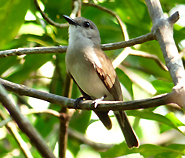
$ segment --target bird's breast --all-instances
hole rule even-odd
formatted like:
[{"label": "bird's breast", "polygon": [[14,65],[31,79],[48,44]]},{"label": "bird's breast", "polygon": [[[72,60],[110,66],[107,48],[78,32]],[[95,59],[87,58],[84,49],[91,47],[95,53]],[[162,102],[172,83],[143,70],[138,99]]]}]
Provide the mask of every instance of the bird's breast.
[{"label": "bird's breast", "polygon": [[73,77],[76,82],[81,89],[90,96],[94,99],[99,98],[100,98],[105,95],[109,96],[105,99],[109,99],[109,100],[113,99],[112,96],[107,89],[102,81],[98,75],[94,66],[94,61],[100,68],[101,66],[101,64],[96,55],[90,47],[88,50],[84,49],[84,51],[78,50],[80,51],[74,51],[74,49],[68,49],[66,55],[66,65],[67,69]]}]

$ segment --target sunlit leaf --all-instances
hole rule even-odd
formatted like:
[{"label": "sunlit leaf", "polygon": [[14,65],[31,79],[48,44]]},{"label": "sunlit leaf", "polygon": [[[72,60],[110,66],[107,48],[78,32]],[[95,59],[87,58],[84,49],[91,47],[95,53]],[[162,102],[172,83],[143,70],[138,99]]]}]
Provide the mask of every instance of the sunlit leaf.
[{"label": "sunlit leaf", "polygon": [[12,40],[17,34],[19,30],[19,29],[24,21],[24,18],[27,10],[29,6],[29,0],[5,0],[3,1],[4,0],[0,1],[0,38],[0,49],[6,44]]},{"label": "sunlit leaf", "polygon": [[158,94],[168,93],[171,92],[174,85],[172,82],[167,82],[160,80],[154,80],[152,83],[152,84],[156,90],[157,90]]},{"label": "sunlit leaf", "polygon": [[185,124],[184,124],[178,119],[177,118],[174,113],[171,112],[165,115],[166,119],[167,118],[172,122],[173,122],[174,125],[179,126],[185,126]]}]

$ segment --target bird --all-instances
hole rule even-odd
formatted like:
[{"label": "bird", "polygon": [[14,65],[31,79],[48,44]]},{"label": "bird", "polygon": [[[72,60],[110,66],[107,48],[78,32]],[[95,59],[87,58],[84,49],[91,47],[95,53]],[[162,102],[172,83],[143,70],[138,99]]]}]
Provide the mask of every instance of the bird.
[{"label": "bird", "polygon": [[[71,77],[77,85],[83,96],[83,97],[76,100],[78,103],[80,99],[93,100],[96,105],[99,100],[114,101],[123,101],[123,96],[119,79],[113,66],[110,60],[101,48],[101,41],[99,31],[96,25],[90,20],[83,17],[77,17],[73,19],[66,15],[62,15],[69,24],[69,28],[68,33],[69,33],[68,46],[66,53],[65,59],[66,67],[67,71]],[[139,142],[137,137],[134,131],[131,126],[127,117],[126,112],[122,111],[114,111],[115,116],[121,129],[128,147],[130,148],[139,146]],[[109,111],[101,111],[93,110],[96,114],[105,127],[109,130],[112,128],[112,123],[110,118],[108,114]]]}]

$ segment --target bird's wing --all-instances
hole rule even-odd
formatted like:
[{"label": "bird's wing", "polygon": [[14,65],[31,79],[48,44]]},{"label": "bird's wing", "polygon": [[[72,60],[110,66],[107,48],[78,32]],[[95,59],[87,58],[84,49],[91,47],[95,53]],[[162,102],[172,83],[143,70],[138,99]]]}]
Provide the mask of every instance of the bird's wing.
[{"label": "bird's wing", "polygon": [[119,80],[112,64],[110,60],[103,51],[99,48],[99,49],[95,47],[94,50],[98,57],[100,64],[101,62],[101,67],[100,67],[95,63],[94,62],[94,66],[98,75],[104,84],[105,86],[111,94],[112,94],[115,101],[122,101],[123,99],[122,93]]},{"label": "bird's wing", "polygon": [[[100,78],[108,90],[113,96],[115,101],[122,101],[123,99],[122,93],[119,80],[117,76],[113,66],[110,60],[102,50],[101,52],[99,47],[98,51],[95,50],[97,54],[98,53],[99,60],[101,67],[95,64],[95,67],[98,74]],[[139,143],[135,134],[128,120],[126,113],[123,111],[114,111],[114,113],[116,117],[122,131],[125,137],[125,139],[129,148],[136,147],[140,144]]]}]

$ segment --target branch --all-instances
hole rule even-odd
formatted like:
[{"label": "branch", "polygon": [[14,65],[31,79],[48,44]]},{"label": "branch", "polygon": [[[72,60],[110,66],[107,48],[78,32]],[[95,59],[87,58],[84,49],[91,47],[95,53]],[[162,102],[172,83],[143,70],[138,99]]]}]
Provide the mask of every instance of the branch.
[{"label": "branch", "polygon": [[69,123],[70,118],[67,110],[66,107],[62,107],[60,117],[59,116],[60,122],[59,137],[59,157],[61,158],[65,158],[66,156],[67,145],[68,135],[67,131]]},{"label": "branch", "polygon": [[137,44],[141,44],[145,42],[150,41],[155,39],[155,35],[154,37],[153,33],[149,32],[151,33],[149,33],[145,35],[144,35],[131,39],[127,41],[118,42],[114,43],[105,44],[101,45],[101,47],[104,51],[109,50],[121,49],[122,48],[133,46]]},{"label": "branch", "polygon": [[43,139],[33,127],[29,122],[27,118],[24,117],[16,106],[14,106],[8,97],[8,95],[0,83],[0,101],[3,105],[9,112],[11,116],[16,122],[21,130],[29,137],[30,141],[34,144],[37,149],[41,154],[43,157],[54,158],[55,158],[54,154],[51,151],[46,144]]},{"label": "branch", "polygon": [[23,55],[27,54],[25,55],[32,54],[40,54],[55,53],[65,53],[67,49],[67,46],[54,46],[52,47],[43,47],[27,48],[21,48],[8,50],[2,51],[0,51],[0,58],[5,57],[12,56]]},{"label": "branch", "polygon": [[[168,68],[171,76],[175,86],[177,84],[184,73],[184,70],[183,65],[176,46],[173,37],[173,25],[175,21],[179,18],[179,15],[177,14],[176,13],[169,18],[165,18],[159,1],[157,0],[146,0],[146,2],[150,16],[152,20],[153,24],[152,30],[155,35],[157,40],[159,43]],[[176,20],[174,20],[174,15],[176,18]],[[174,22],[168,20],[173,19],[173,21]]]},{"label": "branch", "polygon": [[[179,93],[177,93],[174,88],[173,91],[170,93],[159,95],[152,98],[139,100],[129,101],[124,102],[120,101],[100,101],[98,105],[98,107],[94,108],[94,107],[91,100],[81,101],[78,107],[78,109],[89,110],[105,110],[103,111],[112,110],[121,110],[119,111],[128,110],[132,110],[144,108],[148,108],[155,107],[172,103],[178,103],[177,95],[175,95]],[[60,96],[49,93],[39,91],[32,88],[29,88],[23,85],[16,84],[2,79],[0,79],[0,83],[8,90],[16,93],[20,95],[28,96],[36,98],[43,100],[68,108],[77,109],[74,105],[75,100]]]},{"label": "branch", "polygon": [[152,31],[155,35],[157,40],[159,43],[169,71],[175,86],[174,89],[178,95],[176,100],[179,100],[178,103],[181,107],[185,107],[185,73],[182,61],[177,49],[175,42],[173,38],[173,24],[179,19],[179,15],[178,12],[174,13],[171,17],[167,18],[164,17],[162,9],[159,0],[146,0],[146,4],[153,24]]},{"label": "branch", "polygon": [[[55,46],[51,47],[44,47],[26,48],[21,48],[8,50],[2,51],[0,51],[0,58],[11,56],[23,55],[32,54],[40,54],[53,53],[57,54],[58,53],[65,53],[67,49],[67,46]],[[143,43],[147,41],[154,40],[154,35],[152,33],[148,33],[148,34],[137,37],[127,41],[118,42],[114,43],[104,44],[101,45],[101,48],[106,51],[107,50],[112,50],[119,49],[131,46],[135,46],[134,45]]]},{"label": "branch", "polygon": [[[67,148],[68,132],[67,132],[70,119],[69,113],[67,108],[63,106],[60,111],[61,113],[59,120],[60,119],[59,141],[59,157],[61,158],[65,158]],[[65,82],[64,86],[63,95],[66,97],[71,97],[71,93],[73,81],[72,80],[68,74],[66,74]],[[59,71],[58,73],[60,73]]]}]

